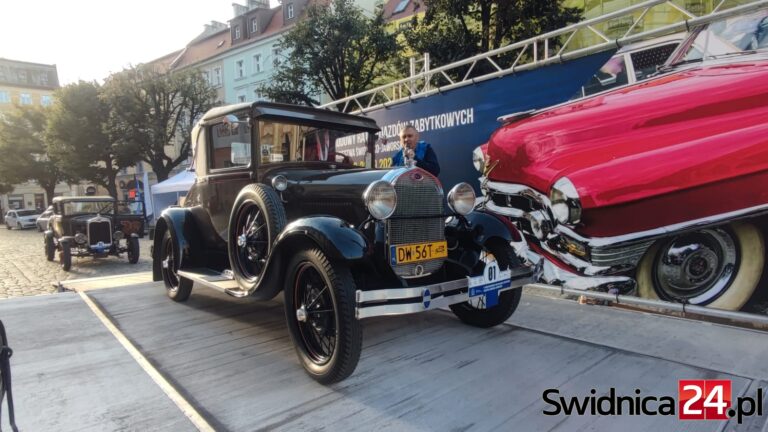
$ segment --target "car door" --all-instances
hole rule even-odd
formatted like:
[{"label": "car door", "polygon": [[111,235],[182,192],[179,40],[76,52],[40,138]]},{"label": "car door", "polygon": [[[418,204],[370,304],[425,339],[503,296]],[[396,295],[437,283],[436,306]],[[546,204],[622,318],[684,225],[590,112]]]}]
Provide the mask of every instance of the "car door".
[{"label": "car door", "polygon": [[17,215],[15,211],[9,211],[7,218],[6,216],[6,221],[9,226],[15,226],[17,223]]},{"label": "car door", "polygon": [[238,122],[220,122],[212,124],[206,128],[206,146],[208,154],[207,163],[207,174],[198,180],[203,207],[207,210],[212,224],[216,232],[221,239],[226,241],[230,215],[236,196],[243,187],[252,182],[251,129],[247,112],[237,113]]}]

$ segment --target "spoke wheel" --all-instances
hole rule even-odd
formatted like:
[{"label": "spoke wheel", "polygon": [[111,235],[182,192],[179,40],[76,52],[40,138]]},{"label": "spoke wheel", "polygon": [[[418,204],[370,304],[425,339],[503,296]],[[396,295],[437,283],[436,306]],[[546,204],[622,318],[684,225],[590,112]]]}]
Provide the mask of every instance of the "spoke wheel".
[{"label": "spoke wheel", "polygon": [[252,184],[244,187],[239,194],[235,201],[229,222],[228,249],[230,263],[236,281],[242,290],[250,292],[257,288],[267,266],[273,243],[286,224],[285,211],[277,193],[272,189],[260,184]]},{"label": "spoke wheel", "polygon": [[362,345],[362,329],[360,323],[355,317],[355,284],[349,268],[339,263],[333,263],[318,249],[307,249],[296,252],[288,267],[284,292],[285,297],[284,301],[287,325],[299,359],[307,373],[317,381],[326,384],[337,382],[349,376],[355,369],[358,362]]},{"label": "spoke wheel", "polygon": [[314,363],[321,365],[326,364],[333,355],[336,345],[336,339],[337,319],[333,301],[329,287],[323,280],[316,268],[310,262],[304,262],[299,269],[294,287],[293,306],[296,311],[299,331],[302,341]]},{"label": "spoke wheel", "polygon": [[175,301],[181,302],[187,300],[190,296],[193,283],[189,280],[182,278],[178,275],[178,257],[175,246],[174,240],[169,232],[166,232],[162,240],[160,260],[161,260],[161,273],[168,297]]},{"label": "spoke wheel", "polygon": [[238,267],[239,272],[247,279],[254,279],[261,275],[265,266],[269,251],[269,230],[264,212],[260,208],[255,202],[250,201],[243,204],[239,210],[235,227],[235,231],[237,246],[237,259],[235,263]]}]

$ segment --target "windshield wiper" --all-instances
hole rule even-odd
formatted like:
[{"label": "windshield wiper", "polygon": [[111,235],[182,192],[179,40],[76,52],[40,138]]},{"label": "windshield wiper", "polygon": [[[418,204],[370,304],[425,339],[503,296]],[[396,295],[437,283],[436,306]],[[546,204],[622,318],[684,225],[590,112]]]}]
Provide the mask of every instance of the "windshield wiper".
[{"label": "windshield wiper", "polygon": [[689,59],[683,60],[668,64],[660,66],[657,70],[659,72],[669,71],[669,70],[673,69],[678,66],[686,64],[696,63],[699,62],[703,62],[703,58],[692,58],[694,59]]}]

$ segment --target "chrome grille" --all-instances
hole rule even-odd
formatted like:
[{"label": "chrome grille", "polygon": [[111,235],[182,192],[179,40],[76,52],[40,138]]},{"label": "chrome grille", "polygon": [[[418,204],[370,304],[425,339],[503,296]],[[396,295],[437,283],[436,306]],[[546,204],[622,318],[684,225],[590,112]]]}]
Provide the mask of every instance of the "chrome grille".
[{"label": "chrome grille", "polygon": [[648,249],[653,243],[653,241],[617,247],[613,246],[593,248],[590,254],[592,264],[597,266],[614,267],[621,267],[625,266],[629,268],[635,268]]},{"label": "chrome grille", "polygon": [[111,222],[107,219],[97,219],[88,221],[88,243],[91,245],[95,245],[101,242],[106,245],[111,244]]},{"label": "chrome grille", "polygon": [[[445,220],[443,216],[443,194],[441,185],[436,179],[420,170],[411,170],[398,177],[394,186],[397,194],[397,205],[395,213],[387,222],[388,245],[398,245],[441,241],[445,239],[444,229],[445,225]],[[392,266],[396,274],[402,277],[411,277],[430,274],[438,270],[443,264],[444,259],[435,260]],[[416,270],[417,266],[421,266],[423,273],[418,274]]]}]

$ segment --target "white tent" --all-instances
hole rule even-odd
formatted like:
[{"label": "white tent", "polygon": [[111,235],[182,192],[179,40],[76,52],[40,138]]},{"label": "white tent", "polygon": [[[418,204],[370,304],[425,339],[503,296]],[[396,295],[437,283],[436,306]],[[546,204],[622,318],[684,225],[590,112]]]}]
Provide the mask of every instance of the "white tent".
[{"label": "white tent", "polygon": [[154,212],[154,220],[156,220],[160,213],[166,208],[179,203],[180,198],[185,196],[195,181],[195,174],[193,171],[185,170],[166,180],[155,185],[151,186],[152,201],[152,205]]}]

